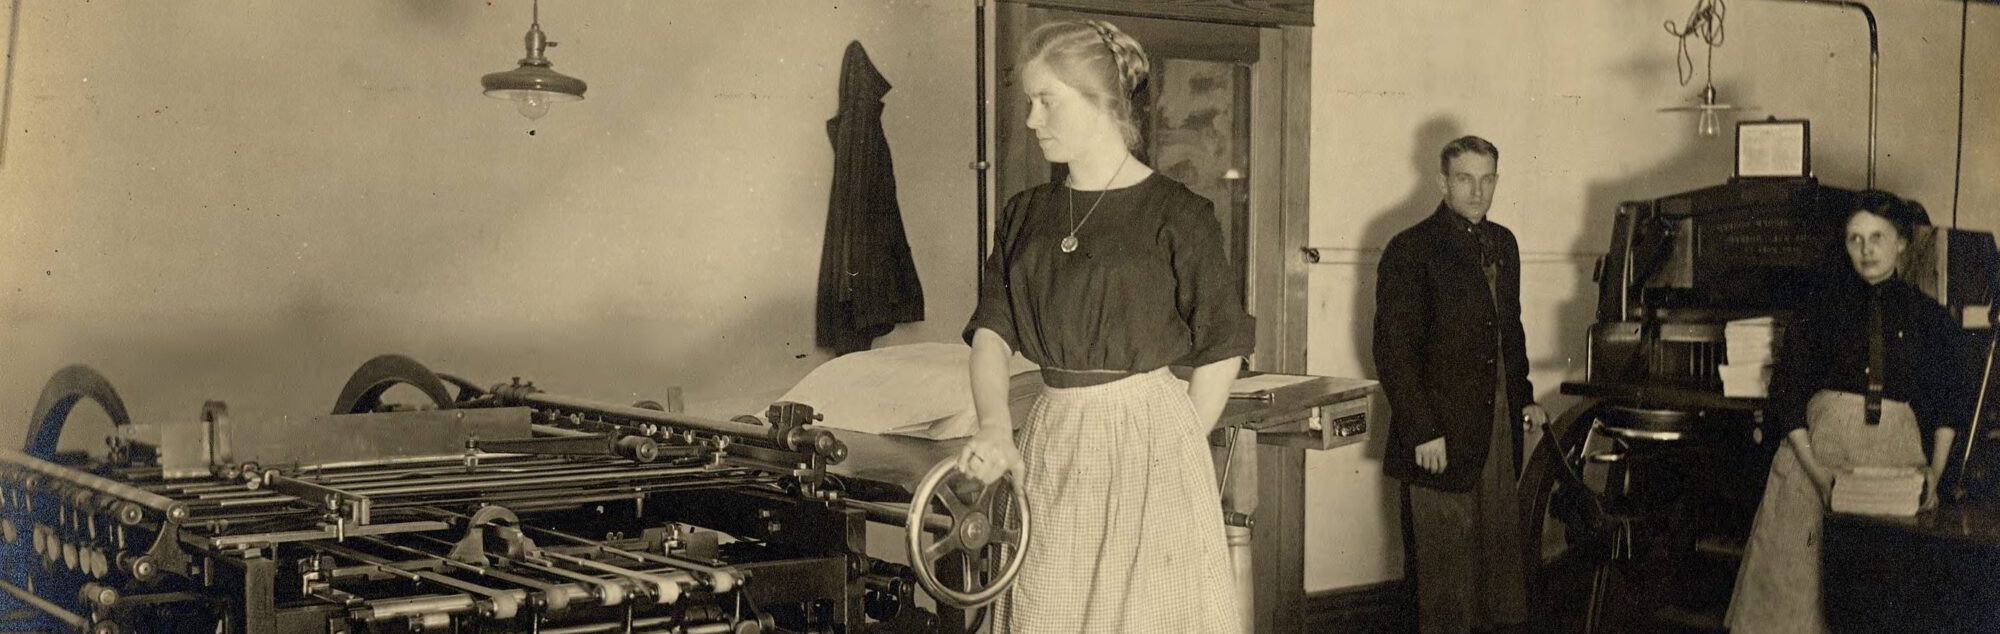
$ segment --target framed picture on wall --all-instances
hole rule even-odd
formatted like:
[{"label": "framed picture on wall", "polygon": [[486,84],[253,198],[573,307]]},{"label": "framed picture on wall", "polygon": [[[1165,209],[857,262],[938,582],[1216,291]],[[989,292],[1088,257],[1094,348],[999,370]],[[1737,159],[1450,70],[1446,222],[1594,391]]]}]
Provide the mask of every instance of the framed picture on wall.
[{"label": "framed picture on wall", "polygon": [[1808,120],[1781,120],[1773,118],[1762,121],[1746,121],[1737,123],[1736,166],[1736,178],[1798,178],[1811,176],[1810,153],[1810,124]]}]

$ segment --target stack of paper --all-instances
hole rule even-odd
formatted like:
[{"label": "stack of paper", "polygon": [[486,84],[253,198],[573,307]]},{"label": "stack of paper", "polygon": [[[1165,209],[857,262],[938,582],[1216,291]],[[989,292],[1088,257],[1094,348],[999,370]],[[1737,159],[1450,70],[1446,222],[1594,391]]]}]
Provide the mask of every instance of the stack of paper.
[{"label": "stack of paper", "polygon": [[1925,474],[1919,469],[1911,467],[1859,467],[1853,471],[1838,475],[1834,482],[1831,505],[1833,511],[1844,513],[1893,516],[1913,516],[1918,512],[1926,480]]},{"label": "stack of paper", "polygon": [[1718,371],[1723,384],[1724,395],[1731,397],[1761,398],[1767,396],[1772,363],[1775,357],[1776,343],[1782,339],[1783,327],[1772,317],[1767,316],[1727,322],[1724,332],[1727,363],[1720,365]]},{"label": "stack of paper", "polygon": [[[817,424],[827,427],[881,434],[907,435],[941,440],[971,435],[978,427],[973,408],[967,368],[970,348],[962,344],[922,343],[886,347],[837,357],[816,368],[779,399],[811,405],[824,419]],[[1009,364],[1010,374],[1016,375],[1011,387],[1012,414],[1019,421],[1041,386],[1034,364],[1016,356]]]}]

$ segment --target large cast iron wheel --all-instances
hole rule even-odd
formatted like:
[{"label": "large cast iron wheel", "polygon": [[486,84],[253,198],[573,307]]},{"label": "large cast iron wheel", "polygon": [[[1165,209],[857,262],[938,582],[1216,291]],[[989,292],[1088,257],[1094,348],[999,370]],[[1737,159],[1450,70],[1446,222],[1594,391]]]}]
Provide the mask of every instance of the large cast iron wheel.
[{"label": "large cast iron wheel", "polygon": [[1613,551],[1614,523],[1606,509],[1610,501],[1606,486],[1621,483],[1625,474],[1622,464],[1589,460],[1589,454],[1609,448],[1609,440],[1592,432],[1599,418],[1609,410],[1609,404],[1592,398],[1570,408],[1553,421],[1537,445],[1529,450],[1519,483],[1526,540],[1524,555],[1528,572],[1529,596],[1535,619],[1554,629],[1570,630],[1589,621],[1592,608],[1588,583],[1579,594],[1566,582],[1573,582],[1578,571],[1591,576],[1609,562]]}]

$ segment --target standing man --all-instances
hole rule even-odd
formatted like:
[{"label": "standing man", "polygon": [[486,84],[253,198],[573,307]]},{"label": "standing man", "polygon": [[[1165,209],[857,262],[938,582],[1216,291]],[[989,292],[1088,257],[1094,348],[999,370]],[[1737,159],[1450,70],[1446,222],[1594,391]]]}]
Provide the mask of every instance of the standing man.
[{"label": "standing man", "polygon": [[1523,430],[1547,423],[1547,411],[1532,400],[1521,319],[1519,250],[1513,233],[1486,218],[1498,180],[1498,149],[1475,135],[1452,140],[1441,152],[1440,188],[1445,198],[1434,214],[1389,240],[1379,266],[1373,349],[1379,376],[1392,410],[1384,472],[1404,483],[1405,518],[1413,535],[1420,632],[1427,634],[1453,634],[1480,631],[1516,631],[1527,621],[1524,533],[1515,488]]}]

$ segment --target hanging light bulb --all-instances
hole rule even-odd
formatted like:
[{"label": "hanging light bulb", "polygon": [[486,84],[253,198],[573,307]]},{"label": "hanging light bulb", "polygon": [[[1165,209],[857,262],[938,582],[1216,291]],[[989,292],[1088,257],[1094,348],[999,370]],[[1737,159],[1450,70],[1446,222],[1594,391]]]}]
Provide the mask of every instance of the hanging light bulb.
[{"label": "hanging light bulb", "polygon": [[1697,71],[1688,48],[1687,40],[1698,36],[1707,47],[1703,72],[1705,76],[1704,87],[1698,95],[1698,104],[1661,108],[1661,112],[1680,112],[1693,111],[1698,114],[1696,133],[1700,138],[1713,138],[1720,134],[1722,113],[1739,109],[1733,105],[1720,102],[1718,92],[1713,83],[1713,52],[1724,40],[1723,22],[1726,9],[1724,0],[1697,0],[1693,11],[1682,26],[1670,21],[1665,24],[1666,31],[1678,40],[1679,49],[1676,58],[1681,85],[1688,85]]},{"label": "hanging light bulb", "polygon": [[543,92],[530,90],[513,91],[511,98],[520,114],[530,120],[537,120],[548,113],[551,100],[543,96]]},{"label": "hanging light bulb", "polygon": [[480,80],[486,96],[513,101],[519,113],[532,121],[546,114],[552,102],[581,100],[588,86],[584,81],[553,71],[550,63],[544,55],[545,48],[557,46],[556,42],[549,41],[539,27],[539,2],[536,0],[533,7],[533,23],[523,39],[527,54],[516,69],[484,75]]},{"label": "hanging light bulb", "polygon": [[1692,105],[1661,108],[1661,112],[1688,111],[1696,112],[1698,116],[1696,130],[1698,137],[1709,139],[1720,135],[1723,113],[1738,110],[1738,106],[1720,102],[1718,90],[1712,84],[1705,86],[1699,94],[1699,102]]},{"label": "hanging light bulb", "polygon": [[1697,134],[1702,137],[1717,137],[1720,129],[1718,112],[1719,108],[1716,102],[1716,91],[1713,86],[1707,86],[1702,93],[1702,104],[1699,108]]}]

